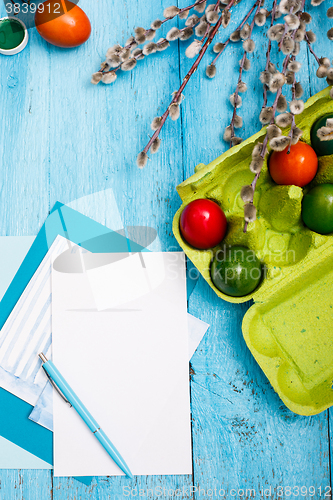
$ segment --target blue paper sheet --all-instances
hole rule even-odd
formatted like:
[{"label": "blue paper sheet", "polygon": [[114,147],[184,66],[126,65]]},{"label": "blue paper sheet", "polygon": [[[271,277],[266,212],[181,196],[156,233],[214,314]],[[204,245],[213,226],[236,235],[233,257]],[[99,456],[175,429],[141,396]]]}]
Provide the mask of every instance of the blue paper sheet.
[{"label": "blue paper sheet", "polygon": [[[57,236],[61,235],[76,244],[92,252],[103,253],[112,251],[125,252],[146,251],[143,246],[127,238],[124,233],[115,232],[62,204],[57,202],[37,236],[16,275],[6,292],[0,304],[0,329],[2,328],[12,310]],[[43,460],[51,464],[53,460],[53,433],[28,419],[33,407],[0,387],[0,435]],[[90,483],[91,478],[77,478],[86,483]]]}]

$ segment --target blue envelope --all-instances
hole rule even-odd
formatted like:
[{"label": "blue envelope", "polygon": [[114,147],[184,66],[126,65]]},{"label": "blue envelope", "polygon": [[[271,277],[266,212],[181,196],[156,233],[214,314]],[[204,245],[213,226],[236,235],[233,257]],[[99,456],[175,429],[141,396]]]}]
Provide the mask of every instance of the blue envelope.
[{"label": "blue envelope", "polygon": [[[141,232],[136,228],[131,228],[127,237],[124,230],[113,231],[66,206],[57,202],[45,222],[34,241],[29,251],[0,303],[0,329],[2,328],[8,317],[51,246],[58,235],[65,237],[74,243],[94,253],[102,253],[115,252],[122,253],[146,251],[146,247],[151,243],[156,236],[156,231],[143,227]],[[53,433],[32,421],[28,417],[32,410],[32,406],[8,392],[0,387],[0,435],[48,463],[53,464]],[[91,477],[79,477],[75,479],[90,485]],[[143,244],[138,243],[139,239]]]}]

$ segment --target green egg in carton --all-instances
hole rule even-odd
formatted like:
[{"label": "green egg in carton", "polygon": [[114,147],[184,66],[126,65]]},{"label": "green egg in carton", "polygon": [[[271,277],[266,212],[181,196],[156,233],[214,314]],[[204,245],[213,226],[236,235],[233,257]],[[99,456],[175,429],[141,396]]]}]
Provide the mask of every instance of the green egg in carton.
[{"label": "green egg in carton", "polygon": [[[266,126],[261,131],[226,152],[208,165],[198,164],[194,175],[178,186],[177,190],[183,202],[173,220],[173,232],[183,250],[218,296],[229,302],[240,303],[253,299],[254,303],[244,316],[242,330],[246,343],[275,390],[289,409],[301,415],[315,415],[333,405],[333,233],[326,235],[315,233],[305,226],[301,219],[302,201],[305,193],[317,184],[333,183],[333,155],[319,157],[318,173],[311,184],[303,188],[291,185],[277,185],[269,175],[266,158],[255,192],[254,203],[257,208],[257,218],[244,233],[243,202],[240,196],[242,186],[251,184],[254,175],[249,169],[253,147],[258,142],[262,142],[266,132]],[[210,273],[212,257],[225,245],[229,246],[241,245],[253,250],[262,263],[264,271],[260,285],[251,294],[240,297],[225,295],[213,285]],[[221,244],[211,250],[198,250],[189,245],[180,234],[180,217],[183,210],[191,201],[201,198],[209,199],[218,203],[227,217],[228,231]],[[333,102],[327,88],[307,101],[304,112],[296,118],[296,124],[303,132],[302,141],[311,144],[311,128],[320,117],[333,112]]]}]

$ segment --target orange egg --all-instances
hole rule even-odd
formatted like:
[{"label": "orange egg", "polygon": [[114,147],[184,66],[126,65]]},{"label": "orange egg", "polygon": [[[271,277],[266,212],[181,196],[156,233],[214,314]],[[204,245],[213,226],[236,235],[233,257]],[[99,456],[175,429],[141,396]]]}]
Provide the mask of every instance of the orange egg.
[{"label": "orange egg", "polygon": [[59,47],[66,48],[71,48],[79,46],[87,41],[91,33],[91,25],[87,16],[83,10],[74,3],[67,0],[48,0],[39,5],[35,15],[35,22],[37,30],[42,37],[48,42]]}]

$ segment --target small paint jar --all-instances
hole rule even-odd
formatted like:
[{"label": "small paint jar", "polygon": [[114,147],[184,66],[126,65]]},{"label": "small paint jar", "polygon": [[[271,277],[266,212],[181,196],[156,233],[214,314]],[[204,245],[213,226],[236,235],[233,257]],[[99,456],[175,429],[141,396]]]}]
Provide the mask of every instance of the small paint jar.
[{"label": "small paint jar", "polygon": [[25,25],[21,20],[14,17],[6,17],[0,19],[0,54],[7,55],[13,55],[17,54],[23,50],[26,46],[28,41],[28,32]]}]

